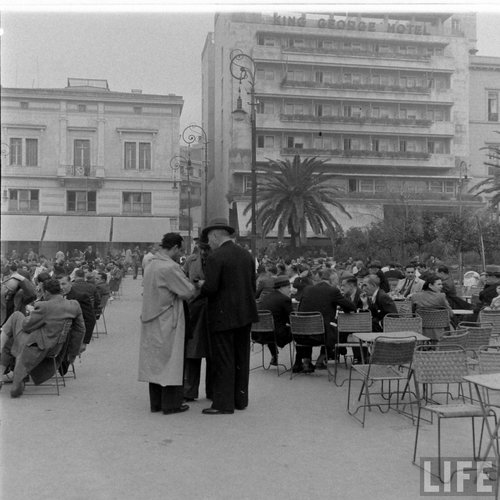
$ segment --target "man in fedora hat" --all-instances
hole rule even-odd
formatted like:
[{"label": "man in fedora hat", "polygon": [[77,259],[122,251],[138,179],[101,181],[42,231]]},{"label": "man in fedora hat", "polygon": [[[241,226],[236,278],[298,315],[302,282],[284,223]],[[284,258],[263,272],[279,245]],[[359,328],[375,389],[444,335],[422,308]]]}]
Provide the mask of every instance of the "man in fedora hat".
[{"label": "man in fedora hat", "polygon": [[244,410],[248,404],[248,392],[251,324],[258,319],[255,299],[256,287],[255,263],[250,253],[236,244],[231,237],[235,231],[228,223],[226,219],[213,219],[202,233],[202,237],[207,237],[212,251],[207,258],[205,272],[205,280],[201,287],[201,294],[208,297],[208,316],[213,378],[213,402],[211,407],[203,410],[203,414],[233,414],[235,409]]},{"label": "man in fedora hat", "polygon": [[258,306],[260,310],[266,310],[271,312],[273,316],[276,343],[269,343],[267,344],[272,356],[271,365],[278,366],[278,353],[277,346],[282,348],[292,341],[290,329],[288,325],[289,321],[289,316],[293,309],[291,298],[291,287],[289,278],[286,276],[278,276],[273,279],[273,290],[263,297]]},{"label": "man in fedora hat", "polygon": [[490,306],[492,299],[497,296],[496,289],[500,282],[500,265],[487,265],[485,269],[486,273],[486,282],[484,288],[479,295],[480,305],[479,309],[483,309],[485,307]]}]

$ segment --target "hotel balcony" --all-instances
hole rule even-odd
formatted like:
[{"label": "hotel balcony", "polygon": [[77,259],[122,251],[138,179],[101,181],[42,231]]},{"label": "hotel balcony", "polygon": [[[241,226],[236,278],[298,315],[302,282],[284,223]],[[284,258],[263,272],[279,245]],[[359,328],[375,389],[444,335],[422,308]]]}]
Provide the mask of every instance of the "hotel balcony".
[{"label": "hotel balcony", "polygon": [[258,130],[271,130],[276,129],[289,131],[318,131],[336,133],[361,133],[407,135],[435,135],[452,137],[454,133],[454,124],[450,122],[435,122],[425,119],[383,118],[365,117],[319,116],[307,114],[282,114],[258,114],[256,124]]},{"label": "hotel balcony", "polygon": [[60,165],[57,170],[57,177],[61,186],[70,187],[81,187],[97,189],[102,187],[104,181],[105,173],[104,167],[98,166],[87,166],[65,165]]},{"label": "hotel balcony", "polygon": [[302,157],[316,157],[327,159],[329,164],[333,166],[366,167],[372,168],[381,167],[394,167],[406,169],[416,168],[417,169],[449,169],[455,167],[455,156],[448,154],[434,154],[422,152],[379,151],[363,150],[321,149],[314,148],[257,148],[257,162],[263,163],[267,163],[269,158],[274,159],[292,157],[297,154]]}]

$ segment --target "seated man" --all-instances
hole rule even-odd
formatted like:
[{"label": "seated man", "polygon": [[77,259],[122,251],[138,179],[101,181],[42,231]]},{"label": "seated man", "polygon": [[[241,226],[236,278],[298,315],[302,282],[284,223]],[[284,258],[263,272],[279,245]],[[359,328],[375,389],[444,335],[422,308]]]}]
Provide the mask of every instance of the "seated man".
[{"label": "seated man", "polygon": [[[317,362],[317,369],[326,369],[326,354],[330,360],[334,356],[333,352],[336,342],[336,333],[334,332],[330,323],[335,321],[337,313],[337,308],[341,307],[344,312],[352,312],[357,310],[356,306],[349,300],[345,298],[337,287],[330,284],[329,279],[331,274],[327,269],[320,273],[320,282],[315,285],[308,286],[304,289],[301,301],[298,310],[301,312],[319,312],[322,314],[326,336],[327,347],[329,352],[325,353],[323,347]],[[308,346],[297,346],[296,355],[296,359],[293,368],[294,373],[302,372],[309,373],[315,370],[315,366],[311,363],[312,347]]]},{"label": "seated man", "polygon": [[291,341],[291,333],[288,325],[289,321],[289,316],[293,309],[291,299],[291,287],[290,282],[287,276],[279,276],[274,279],[273,290],[264,296],[258,305],[258,310],[267,310],[271,312],[273,316],[275,331],[276,343],[269,343],[268,346],[272,356],[271,365],[277,366],[278,362],[278,353],[277,346],[282,348]]},{"label": "seated man", "polygon": [[99,319],[106,306],[110,296],[110,288],[107,282],[107,275],[103,272],[98,272],[96,280],[96,287],[100,297],[99,305],[96,309],[96,319]]},{"label": "seated man", "polygon": [[50,279],[44,282],[43,300],[36,303],[35,307],[30,316],[26,317],[19,312],[15,312],[3,326],[2,331],[6,337],[6,341],[3,347],[0,360],[0,368],[1,374],[15,360],[13,383],[11,391],[11,397],[18,397],[22,395],[24,388],[24,378],[30,374],[35,384],[39,384],[50,378],[54,374],[52,362],[43,363],[45,359],[53,354],[58,344],[59,338],[66,320],[71,320],[71,327],[68,333],[67,348],[64,353],[66,362],[72,363],[78,354],[85,330],[81,308],[76,301],[63,299],[60,283],[54,279]]},{"label": "seated man", "polygon": [[383,319],[386,314],[397,314],[398,312],[395,304],[391,297],[380,288],[380,282],[378,276],[373,274],[370,274],[364,278],[361,286],[362,292],[360,296],[362,303],[362,310],[370,310],[372,317],[372,332],[383,332]]}]

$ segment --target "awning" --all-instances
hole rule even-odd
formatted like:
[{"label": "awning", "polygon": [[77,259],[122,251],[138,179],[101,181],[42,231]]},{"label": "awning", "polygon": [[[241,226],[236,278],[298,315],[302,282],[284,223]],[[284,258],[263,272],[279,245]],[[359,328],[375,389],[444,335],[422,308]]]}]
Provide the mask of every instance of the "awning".
[{"label": "awning", "polygon": [[41,239],[46,222],[47,216],[43,215],[1,215],[1,241],[41,241]]},{"label": "awning", "polygon": [[112,242],[123,243],[151,243],[161,241],[164,234],[171,231],[170,219],[165,217],[114,217],[113,222],[113,229]]},{"label": "awning", "polygon": [[106,242],[110,242],[111,222],[111,217],[81,216],[49,216],[48,225],[43,241],[76,242],[86,242],[91,243]]}]

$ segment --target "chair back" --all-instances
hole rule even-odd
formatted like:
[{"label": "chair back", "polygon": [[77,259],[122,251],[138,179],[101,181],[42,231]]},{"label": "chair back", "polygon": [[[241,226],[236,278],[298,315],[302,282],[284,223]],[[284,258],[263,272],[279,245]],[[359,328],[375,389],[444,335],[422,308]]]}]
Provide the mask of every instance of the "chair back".
[{"label": "chair back", "polygon": [[413,354],[416,346],[416,337],[412,336],[404,337],[396,339],[391,337],[378,336],[373,345],[373,349],[370,362],[371,364],[388,365],[401,365],[411,363],[413,358]]},{"label": "chair back", "polygon": [[472,322],[460,322],[458,326],[460,329],[464,329],[468,333],[466,349],[476,351],[482,346],[489,345],[492,331],[493,325],[491,324]]},{"label": "chair back", "polygon": [[500,311],[493,311],[481,310],[479,313],[479,323],[488,323],[492,324],[492,335],[496,335],[496,336],[500,335]]},{"label": "chair back", "polygon": [[422,317],[422,328],[445,328],[449,326],[450,320],[448,310],[444,309],[421,309],[416,313]]},{"label": "chair back", "polygon": [[500,373],[500,346],[491,346],[485,345],[477,350],[478,355],[479,373],[483,374],[492,373]]},{"label": "chair back", "polygon": [[413,331],[417,333],[422,333],[422,318],[415,314],[388,314],[384,317],[383,322],[383,332],[409,331]]},{"label": "chair back", "polygon": [[459,383],[463,382],[462,377],[468,374],[467,359],[466,350],[459,346],[449,350],[442,350],[437,348],[437,346],[417,346],[414,352],[412,368],[413,368],[415,380],[417,384],[438,384]]},{"label": "chair back", "polygon": [[337,323],[338,331],[341,332],[353,333],[354,332],[372,332],[372,317],[370,311],[361,311],[357,313],[347,313],[339,312],[337,316]]},{"label": "chair back", "polygon": [[56,345],[49,351],[47,357],[54,357],[58,356],[66,341],[70,330],[72,325],[72,319],[65,319],[63,325],[58,336]]},{"label": "chair back", "polygon": [[458,346],[464,349],[468,348],[467,347],[468,337],[468,332],[465,330],[455,330],[452,335],[446,335],[440,338],[437,344],[438,350],[454,350]]},{"label": "chair back", "polygon": [[271,311],[266,310],[258,311],[258,321],[252,324],[251,331],[252,333],[269,332],[274,332],[274,320]]},{"label": "chair back", "polygon": [[324,334],[324,323],[322,315],[320,312],[292,312],[289,317],[290,321],[290,326],[292,335],[298,335],[303,336]]},{"label": "chair back", "polygon": [[406,300],[394,300],[397,310],[399,314],[411,314],[412,310],[412,306],[410,301]]}]

